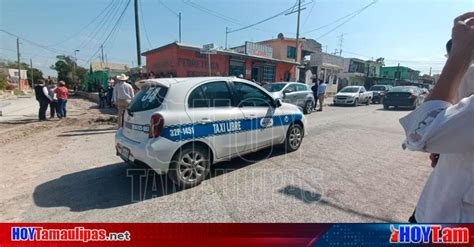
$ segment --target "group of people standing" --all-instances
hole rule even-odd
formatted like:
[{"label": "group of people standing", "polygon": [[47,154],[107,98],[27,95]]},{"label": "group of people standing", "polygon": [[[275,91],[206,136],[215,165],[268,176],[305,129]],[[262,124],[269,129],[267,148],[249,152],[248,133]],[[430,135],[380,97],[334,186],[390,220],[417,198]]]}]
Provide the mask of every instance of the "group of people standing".
[{"label": "group of people standing", "polygon": [[36,99],[39,103],[39,111],[38,115],[39,121],[43,121],[47,120],[46,115],[47,110],[49,105],[50,109],[50,120],[56,116],[60,119],[67,117],[67,108],[66,106],[69,95],[69,92],[64,81],[59,81],[56,85],[53,81],[49,81],[47,86],[45,80],[39,80],[38,84],[34,88],[35,95]]},{"label": "group of people standing", "polygon": [[[326,96],[326,92],[327,84],[322,81],[321,79],[314,82],[315,85],[312,86],[311,89],[313,92],[314,97],[315,101],[314,108],[313,110],[320,111],[324,110],[323,109],[324,100]],[[318,102],[319,100],[319,108],[320,109],[316,110]]]}]

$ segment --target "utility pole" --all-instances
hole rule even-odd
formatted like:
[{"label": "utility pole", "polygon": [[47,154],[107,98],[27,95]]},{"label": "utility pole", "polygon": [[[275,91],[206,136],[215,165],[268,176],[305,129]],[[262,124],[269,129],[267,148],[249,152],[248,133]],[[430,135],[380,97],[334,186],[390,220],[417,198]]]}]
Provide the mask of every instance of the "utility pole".
[{"label": "utility pole", "polygon": [[80,51],[76,49],[75,51],[74,49],[74,61],[73,72],[72,81],[75,86],[76,81],[75,83],[75,80],[76,71],[77,61],[77,52],[78,52]]},{"label": "utility pole", "polygon": [[209,76],[212,76],[211,71],[211,55],[212,54],[208,53],[208,64]]},{"label": "utility pole", "polygon": [[33,68],[32,59],[30,59],[30,63],[31,77],[31,88],[35,87],[33,86],[34,84],[34,79]]},{"label": "utility pole", "polygon": [[101,50],[101,61],[103,64],[105,60],[104,60],[103,45],[103,43],[100,48]]},{"label": "utility pole", "polygon": [[228,39],[228,27],[226,27],[225,40],[225,48],[227,51],[228,45],[227,47]]},{"label": "utility pole", "polygon": [[299,46],[299,36],[300,22],[301,4],[301,0],[298,0],[297,23],[296,41],[296,51],[295,62],[298,63],[295,70],[295,81],[298,81],[299,79],[299,70],[298,66],[299,64],[299,54],[298,50]]},{"label": "utility pole", "polygon": [[429,76],[431,76],[432,72],[432,67],[430,67]]},{"label": "utility pole", "polygon": [[139,67],[140,73],[141,71],[141,56],[140,37],[139,24],[138,5],[138,0],[134,0],[134,4],[135,22],[136,39],[137,57],[137,66]]},{"label": "utility pole", "polygon": [[20,61],[20,57],[19,38],[17,38],[17,55],[18,71],[18,89],[20,89],[21,85],[21,72]]},{"label": "utility pole", "polygon": [[344,35],[347,33],[342,33],[339,37],[338,35],[339,41],[339,56],[343,55],[342,54],[342,48],[344,39]]},{"label": "utility pole", "polygon": [[181,13],[180,11],[178,15],[179,21],[179,43],[183,42],[182,41],[181,36]]}]

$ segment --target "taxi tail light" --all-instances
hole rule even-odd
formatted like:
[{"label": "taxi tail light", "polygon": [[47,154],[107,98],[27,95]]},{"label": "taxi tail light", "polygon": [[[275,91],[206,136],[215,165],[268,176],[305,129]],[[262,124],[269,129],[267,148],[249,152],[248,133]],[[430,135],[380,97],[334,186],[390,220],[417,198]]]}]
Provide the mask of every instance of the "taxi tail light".
[{"label": "taxi tail light", "polygon": [[149,137],[150,138],[155,138],[159,137],[163,128],[164,124],[164,119],[162,115],[158,114],[155,114],[151,116],[150,124]]}]

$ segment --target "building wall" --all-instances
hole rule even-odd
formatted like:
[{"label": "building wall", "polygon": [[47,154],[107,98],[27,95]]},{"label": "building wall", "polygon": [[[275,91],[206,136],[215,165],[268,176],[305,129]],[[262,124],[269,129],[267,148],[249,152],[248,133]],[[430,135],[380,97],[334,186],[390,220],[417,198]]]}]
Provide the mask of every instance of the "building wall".
[{"label": "building wall", "polygon": [[[380,70],[380,77],[384,78],[393,79],[408,80],[413,81],[417,79],[419,75],[419,71],[416,71],[411,69],[407,67],[397,66],[393,66],[395,67],[382,67]],[[396,72],[400,72],[400,78],[396,78]]]},{"label": "building wall", "polygon": [[165,48],[146,55],[146,66],[147,72],[154,72],[157,76],[161,73],[167,74],[171,72],[178,76],[177,73],[177,50],[178,50],[176,46],[171,46],[166,48]]},{"label": "building wall", "polygon": [[[169,47],[146,55],[147,67],[147,71],[149,72],[153,71],[159,77],[162,72],[166,77],[170,72],[176,77],[186,77],[209,76],[208,56],[204,54],[200,54],[200,52],[188,49],[180,49],[174,45]],[[211,54],[211,72],[212,76],[226,76],[228,72],[228,65],[229,63],[228,56],[217,54]]]}]

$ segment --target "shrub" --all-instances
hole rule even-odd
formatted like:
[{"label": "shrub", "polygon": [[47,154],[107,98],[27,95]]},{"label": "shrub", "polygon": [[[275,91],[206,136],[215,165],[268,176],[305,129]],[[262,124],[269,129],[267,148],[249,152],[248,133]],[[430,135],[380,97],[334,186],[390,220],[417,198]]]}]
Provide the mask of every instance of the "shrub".
[{"label": "shrub", "polygon": [[8,85],[4,88],[7,90],[14,90],[15,88],[15,86],[11,84],[6,84]]}]

